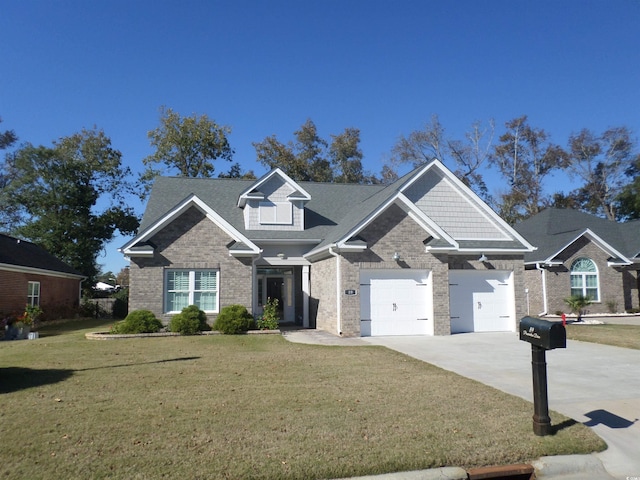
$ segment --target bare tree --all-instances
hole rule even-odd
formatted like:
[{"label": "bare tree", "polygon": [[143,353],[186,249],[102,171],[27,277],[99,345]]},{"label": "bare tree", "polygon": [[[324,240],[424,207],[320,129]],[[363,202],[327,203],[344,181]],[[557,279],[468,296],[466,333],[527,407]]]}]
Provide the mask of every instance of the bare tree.
[{"label": "bare tree", "polygon": [[615,127],[607,130],[600,135],[595,135],[592,131],[585,129],[569,137],[570,174],[583,180],[584,185],[572,193],[578,200],[582,208],[587,211],[604,216],[608,219],[614,221],[618,219],[618,198],[623,191],[630,178],[634,161],[636,157],[634,153],[634,144],[630,130],[626,127]]},{"label": "bare tree", "polygon": [[386,166],[390,171],[395,166],[409,163],[416,167],[431,161],[435,158],[450,166],[457,177],[484,199],[490,202],[491,198],[481,173],[481,168],[490,155],[495,129],[493,120],[489,120],[486,125],[478,120],[472,124],[470,130],[466,132],[463,140],[450,139],[446,137],[445,130],[439,120],[438,116],[434,114],[429,122],[424,125],[423,129],[412,132],[407,136],[401,136],[396,143],[392,150],[392,165]]},{"label": "bare tree", "polygon": [[505,219],[512,223],[518,220],[526,218],[537,213],[549,204],[549,199],[545,197],[543,190],[544,179],[552,172],[566,168],[569,162],[568,154],[560,147],[549,142],[547,133],[542,129],[532,127],[528,124],[526,115],[504,123],[508,131],[499,137],[501,143],[495,146],[493,153],[490,158],[490,163],[496,166],[509,185],[509,190],[501,193],[498,202],[498,208]]}]

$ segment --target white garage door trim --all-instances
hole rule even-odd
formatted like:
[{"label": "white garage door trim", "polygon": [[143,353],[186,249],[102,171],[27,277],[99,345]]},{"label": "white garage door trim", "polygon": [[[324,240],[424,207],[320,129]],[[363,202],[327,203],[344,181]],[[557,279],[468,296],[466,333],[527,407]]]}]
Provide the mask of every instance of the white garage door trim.
[{"label": "white garage door trim", "polygon": [[433,335],[434,331],[433,318],[433,291],[430,271],[426,270],[402,269],[387,269],[385,270],[364,270],[360,272],[360,288],[361,336],[402,335]]},{"label": "white garage door trim", "polygon": [[515,331],[516,327],[515,314],[515,301],[512,271],[488,270],[450,270],[449,275],[450,314],[451,318],[451,333],[480,332],[509,331]]}]

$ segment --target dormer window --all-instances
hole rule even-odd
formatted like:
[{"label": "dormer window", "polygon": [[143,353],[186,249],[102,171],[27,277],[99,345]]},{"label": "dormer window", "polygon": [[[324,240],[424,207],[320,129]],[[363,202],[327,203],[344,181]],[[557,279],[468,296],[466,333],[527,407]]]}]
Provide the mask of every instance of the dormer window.
[{"label": "dormer window", "polygon": [[290,225],[293,223],[292,204],[289,202],[272,202],[264,201],[259,203],[259,222],[263,225]]}]

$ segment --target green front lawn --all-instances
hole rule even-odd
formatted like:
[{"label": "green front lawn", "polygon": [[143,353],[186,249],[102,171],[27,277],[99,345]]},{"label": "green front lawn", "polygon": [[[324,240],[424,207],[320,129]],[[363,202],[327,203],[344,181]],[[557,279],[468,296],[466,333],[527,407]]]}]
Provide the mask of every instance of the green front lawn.
[{"label": "green front lawn", "polygon": [[640,326],[634,325],[600,324],[602,325],[574,325],[568,324],[566,328],[568,339],[604,344],[635,349],[640,349]]},{"label": "green front lawn", "polygon": [[537,437],[532,433],[533,406],[525,401],[382,347],[334,347],[293,344],[276,335],[171,337],[100,341],[85,340],[84,332],[106,329],[107,324],[94,321],[42,328],[40,339],[0,343],[0,383],[2,447],[0,451],[0,478],[49,479],[263,478],[312,479],[343,477],[446,466],[468,467],[529,461],[543,455],[586,453],[604,449],[604,443],[587,428],[557,414],[552,414],[552,422],[560,427],[555,436]]}]

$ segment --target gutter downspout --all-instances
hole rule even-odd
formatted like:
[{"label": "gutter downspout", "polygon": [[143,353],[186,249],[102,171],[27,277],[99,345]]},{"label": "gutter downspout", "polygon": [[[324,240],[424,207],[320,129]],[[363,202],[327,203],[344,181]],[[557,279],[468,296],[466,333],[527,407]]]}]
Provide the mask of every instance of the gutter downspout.
[{"label": "gutter downspout", "polygon": [[329,253],[336,258],[336,301],[337,323],[337,329],[338,335],[342,336],[342,331],[341,327],[342,323],[341,314],[341,304],[340,300],[341,284],[341,279],[340,256],[338,252],[337,254],[338,249],[334,250],[335,245],[329,248]]},{"label": "gutter downspout", "polygon": [[535,263],[536,269],[540,271],[542,276],[541,281],[542,285],[543,305],[543,311],[537,315],[541,316],[548,314],[548,301],[547,297],[546,274],[546,269],[541,267],[539,262]]}]

